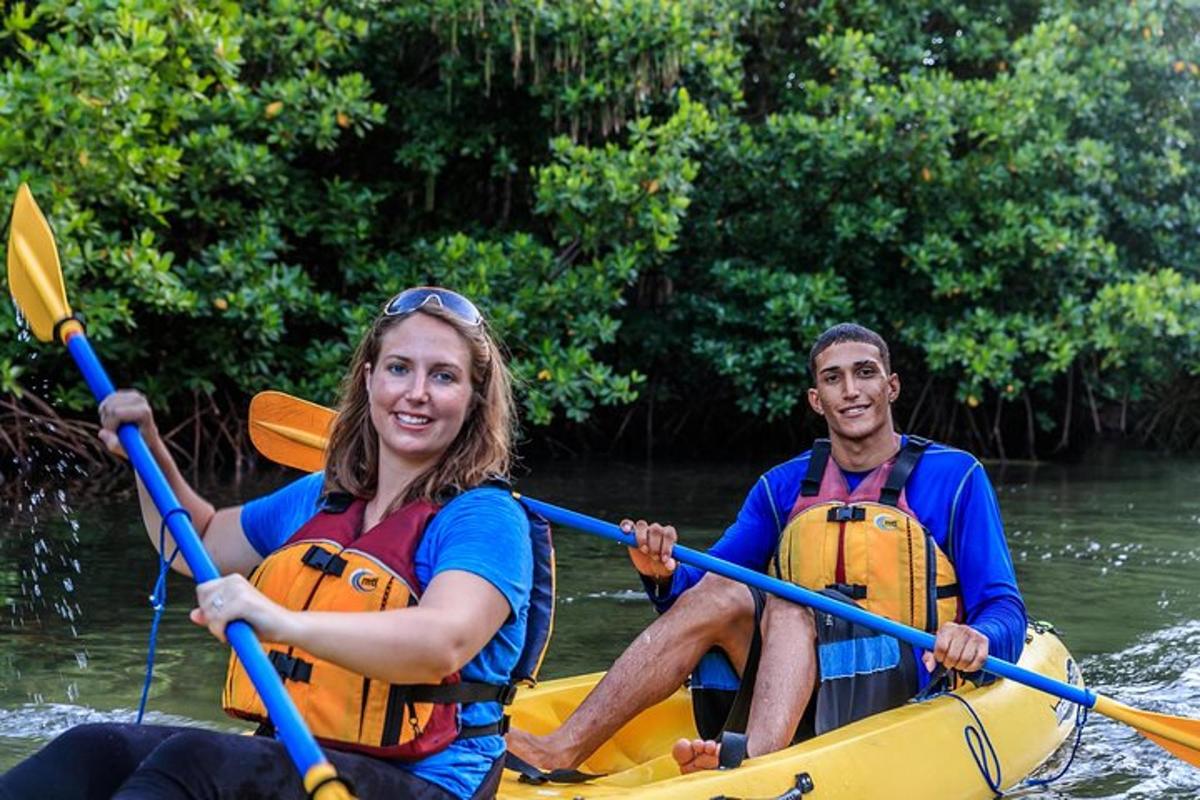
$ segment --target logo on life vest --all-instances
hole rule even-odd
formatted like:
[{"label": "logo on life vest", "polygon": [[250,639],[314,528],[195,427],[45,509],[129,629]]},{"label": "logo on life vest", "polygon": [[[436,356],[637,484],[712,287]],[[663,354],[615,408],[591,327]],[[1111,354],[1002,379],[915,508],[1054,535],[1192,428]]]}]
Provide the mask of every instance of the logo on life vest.
[{"label": "logo on life vest", "polygon": [[887,514],[878,514],[874,519],[874,523],[877,528],[883,531],[896,531],[899,527],[899,523],[897,519]]},{"label": "logo on life vest", "polygon": [[360,568],[351,573],[349,580],[350,585],[357,591],[363,593],[372,593],[377,587],[379,578],[367,568]]}]

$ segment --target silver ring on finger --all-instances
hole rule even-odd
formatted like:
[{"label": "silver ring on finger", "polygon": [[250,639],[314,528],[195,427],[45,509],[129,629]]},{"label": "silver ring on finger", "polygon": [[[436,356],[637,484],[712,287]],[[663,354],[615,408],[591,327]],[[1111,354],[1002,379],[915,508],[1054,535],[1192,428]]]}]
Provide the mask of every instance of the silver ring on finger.
[{"label": "silver ring on finger", "polygon": [[223,598],[220,594],[216,594],[211,598],[210,603],[211,608],[215,611],[220,611],[224,604]]}]

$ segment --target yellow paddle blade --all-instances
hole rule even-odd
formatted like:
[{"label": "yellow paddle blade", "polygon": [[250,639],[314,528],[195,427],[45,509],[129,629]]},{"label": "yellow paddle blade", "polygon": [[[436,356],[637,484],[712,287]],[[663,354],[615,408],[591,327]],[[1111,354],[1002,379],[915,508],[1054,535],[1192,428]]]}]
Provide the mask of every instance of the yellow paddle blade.
[{"label": "yellow paddle blade", "polygon": [[1177,757],[1200,768],[1200,720],[1139,710],[1103,696],[1098,696],[1093,710],[1108,717],[1127,724],[1149,739]]},{"label": "yellow paddle blade", "polygon": [[54,336],[54,326],[72,314],[66,295],[57,249],[50,227],[26,184],[22,184],[18,190],[13,209],[7,255],[8,276],[10,291],[37,339],[49,342]]},{"label": "yellow paddle blade", "polygon": [[335,412],[323,406],[276,391],[264,391],[254,396],[250,405],[249,430],[252,443],[261,453],[275,462],[309,472],[320,471],[324,465],[326,447]]}]

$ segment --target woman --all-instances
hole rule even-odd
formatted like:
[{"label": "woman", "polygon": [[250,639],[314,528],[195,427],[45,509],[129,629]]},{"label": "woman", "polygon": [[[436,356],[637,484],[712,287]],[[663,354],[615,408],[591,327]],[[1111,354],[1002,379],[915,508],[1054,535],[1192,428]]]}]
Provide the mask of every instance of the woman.
[{"label": "woman", "polygon": [[[147,401],[137,391],[119,391],[101,404],[102,440],[112,451],[121,450],[115,431],[120,423],[136,421],[223,577],[199,586],[191,619],[223,640],[225,624],[239,618],[252,625],[341,777],[349,780],[360,798],[491,798],[498,783],[504,746],[500,700],[526,647],[526,624],[534,573],[530,521],[508,491],[485,483],[508,474],[514,415],[509,373],[481,315],[466,298],[444,289],[420,286],[395,296],[362,339],[344,380],[323,474],[310,475],[246,505],[216,510],[186,483],[158,433]],[[187,728],[102,724],[75,727],[0,779],[0,798],[302,798],[306,793],[281,743],[268,736],[248,737]],[[225,707],[235,716],[262,721],[259,733],[270,732],[269,721],[235,656],[226,682]],[[160,543],[161,517],[138,481],[143,517],[152,542]],[[167,533],[166,552],[175,550]]]}]

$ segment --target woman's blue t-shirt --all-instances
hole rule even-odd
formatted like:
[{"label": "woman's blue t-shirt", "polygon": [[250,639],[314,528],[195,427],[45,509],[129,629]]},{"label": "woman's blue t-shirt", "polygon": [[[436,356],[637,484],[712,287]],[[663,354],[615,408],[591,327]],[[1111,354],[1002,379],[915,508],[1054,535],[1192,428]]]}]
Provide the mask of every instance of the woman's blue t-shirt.
[{"label": "woman's blue t-shirt", "polygon": [[[524,643],[533,571],[533,560],[527,516],[511,494],[501,489],[482,487],[461,494],[445,505],[429,524],[415,554],[415,571],[421,586],[427,586],[436,574],[455,569],[479,576],[493,585],[507,600],[513,612],[494,637],[460,672],[463,680],[507,684]],[[298,479],[271,494],[244,504],[240,522],[250,543],[264,558],[279,547],[317,512],[324,477],[317,473]],[[396,763],[400,767],[463,798],[470,798],[506,746],[499,735],[457,741],[445,750],[414,763]],[[499,703],[477,703],[464,706],[462,721],[464,727],[495,723],[503,714]]]}]

